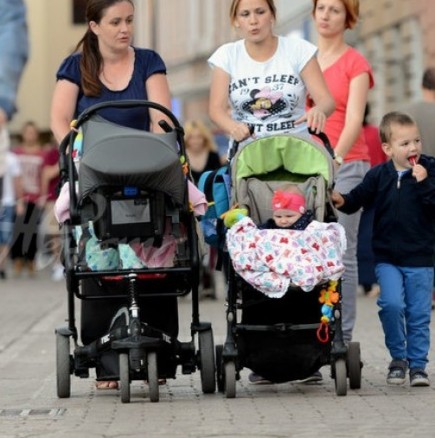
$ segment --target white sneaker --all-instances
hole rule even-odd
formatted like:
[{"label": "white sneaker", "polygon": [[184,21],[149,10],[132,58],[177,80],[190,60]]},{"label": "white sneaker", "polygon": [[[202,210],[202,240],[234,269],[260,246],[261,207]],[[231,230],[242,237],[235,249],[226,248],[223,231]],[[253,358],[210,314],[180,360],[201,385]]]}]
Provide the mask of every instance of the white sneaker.
[{"label": "white sneaker", "polygon": [[60,281],[64,279],[64,268],[62,264],[57,264],[53,266],[53,267],[51,279],[54,281]]}]

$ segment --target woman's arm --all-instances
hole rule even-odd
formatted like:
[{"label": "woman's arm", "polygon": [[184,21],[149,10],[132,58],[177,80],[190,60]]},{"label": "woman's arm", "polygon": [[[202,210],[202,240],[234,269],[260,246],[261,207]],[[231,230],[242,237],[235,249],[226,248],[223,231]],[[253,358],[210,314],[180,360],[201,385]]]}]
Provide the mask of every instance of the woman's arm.
[{"label": "woman's arm", "polygon": [[228,135],[237,141],[242,141],[251,135],[249,128],[246,124],[237,122],[233,120],[230,114],[230,110],[228,101],[229,97],[228,93],[230,81],[230,77],[229,74],[220,68],[215,67],[212,72],[211,84],[209,102],[209,116],[214,123]]},{"label": "woman's arm", "polygon": [[350,84],[349,93],[346,110],[345,123],[341,134],[334,150],[336,154],[344,158],[355,142],[361,132],[367,98],[369,87],[369,73],[362,73],[351,80]]},{"label": "woman's arm", "polygon": [[332,114],[335,109],[335,101],[330,93],[317,60],[314,56],[305,66],[301,72],[301,76],[306,86],[308,92],[315,105],[302,117],[294,123],[298,124],[306,121],[308,127],[314,130],[318,133],[324,131],[326,120],[327,117]]},{"label": "woman's arm", "polygon": [[59,144],[70,131],[70,124],[74,116],[79,91],[79,87],[75,84],[67,80],[58,80],[55,86],[51,106],[51,129],[56,140]]},{"label": "woman's arm", "polygon": [[[168,81],[165,74],[160,73],[158,74],[154,74],[148,78],[145,84],[147,92],[148,100],[159,104],[171,110],[171,98]],[[151,123],[150,130],[152,132],[163,132],[163,129],[159,126],[158,122],[165,119],[171,127],[172,123],[161,111],[150,109],[150,119]]]}]

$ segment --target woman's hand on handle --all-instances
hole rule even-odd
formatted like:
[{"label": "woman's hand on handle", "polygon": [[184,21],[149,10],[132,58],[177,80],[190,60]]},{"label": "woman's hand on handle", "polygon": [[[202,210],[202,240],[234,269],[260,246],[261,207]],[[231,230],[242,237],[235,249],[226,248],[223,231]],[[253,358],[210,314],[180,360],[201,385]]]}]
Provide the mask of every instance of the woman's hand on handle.
[{"label": "woman's hand on handle", "polygon": [[325,126],[327,117],[325,113],[315,106],[313,107],[297,120],[295,121],[295,125],[301,124],[306,121],[308,128],[310,128],[317,134],[324,131]]},{"label": "woman's hand on handle", "polygon": [[237,122],[236,121],[230,131],[230,136],[237,142],[241,142],[245,140],[251,136],[254,137],[256,136],[252,133],[252,131],[248,124]]}]

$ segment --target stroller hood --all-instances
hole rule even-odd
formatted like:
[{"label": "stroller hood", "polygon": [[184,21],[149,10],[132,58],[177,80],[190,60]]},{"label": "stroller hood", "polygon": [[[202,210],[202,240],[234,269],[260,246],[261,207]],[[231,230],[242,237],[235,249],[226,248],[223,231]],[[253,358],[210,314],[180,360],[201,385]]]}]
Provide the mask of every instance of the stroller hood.
[{"label": "stroller hood", "polygon": [[315,217],[318,221],[323,221],[326,211],[328,189],[332,188],[334,181],[334,169],[332,157],[323,145],[297,136],[279,135],[258,139],[250,143],[237,152],[232,161],[232,191],[232,203],[248,208],[251,218],[257,223],[262,223],[272,216],[271,202],[273,191],[288,183],[297,185],[305,194],[307,202],[307,208],[313,211]]},{"label": "stroller hood", "polygon": [[177,141],[175,132],[157,134],[125,127],[111,123],[96,114],[82,125],[83,135],[82,157],[80,163],[79,193],[82,199],[94,191],[97,187],[106,186],[135,186],[147,189],[161,191],[169,195],[180,205],[184,202],[185,186],[185,179],[180,160]]},{"label": "stroller hood", "polygon": [[234,159],[232,178],[236,182],[242,178],[246,178],[252,176],[266,175],[281,168],[290,173],[295,174],[308,176],[313,175],[321,175],[331,185],[334,178],[334,171],[332,158],[324,146],[320,144],[296,136],[280,135],[260,139],[248,144],[237,153]]}]

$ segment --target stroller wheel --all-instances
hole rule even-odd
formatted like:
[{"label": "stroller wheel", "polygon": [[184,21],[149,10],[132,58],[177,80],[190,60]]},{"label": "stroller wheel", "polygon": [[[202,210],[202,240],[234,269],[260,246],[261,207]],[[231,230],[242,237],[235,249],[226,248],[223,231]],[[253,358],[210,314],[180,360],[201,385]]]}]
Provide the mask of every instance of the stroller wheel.
[{"label": "stroller wheel", "polygon": [[349,382],[349,387],[352,389],[361,389],[361,365],[360,342],[349,342],[348,347],[347,358],[347,362]]},{"label": "stroller wheel", "polygon": [[225,363],[224,368],[224,387],[226,398],[235,398],[236,394],[236,372],[235,365],[234,361],[229,361]]},{"label": "stroller wheel", "polygon": [[150,402],[159,402],[159,386],[158,377],[157,358],[157,354],[154,350],[147,353],[147,369],[149,392]]},{"label": "stroller wheel", "polygon": [[344,359],[341,358],[336,360],[334,365],[335,369],[335,388],[337,396],[345,396],[347,393],[347,378],[346,363]]},{"label": "stroller wheel", "polygon": [[216,364],[216,371],[217,383],[218,391],[223,393],[224,391],[224,382],[222,358],[223,346],[224,345],[220,344],[218,345],[217,345],[215,350]]},{"label": "stroller wheel", "polygon": [[71,367],[70,344],[70,336],[65,336],[59,333],[56,333],[56,361],[57,383],[57,394],[59,398],[70,398],[71,376]]},{"label": "stroller wheel", "polygon": [[213,338],[213,334],[212,329],[199,332],[199,346],[201,378],[202,390],[204,394],[210,393],[214,393],[216,387],[215,368],[214,345]]},{"label": "stroller wheel", "polygon": [[130,384],[129,361],[129,357],[128,353],[119,353],[119,371],[120,375],[121,395],[121,399],[122,403],[130,403]]}]

